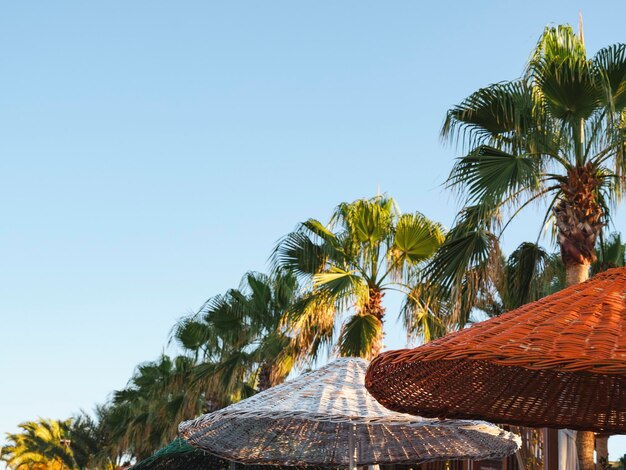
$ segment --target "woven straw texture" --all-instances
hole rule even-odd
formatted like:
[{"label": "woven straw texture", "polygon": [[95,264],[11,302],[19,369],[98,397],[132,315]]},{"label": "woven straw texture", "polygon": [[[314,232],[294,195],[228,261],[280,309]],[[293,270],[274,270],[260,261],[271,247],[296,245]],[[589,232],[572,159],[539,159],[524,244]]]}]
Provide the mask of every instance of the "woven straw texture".
[{"label": "woven straw texture", "polygon": [[486,423],[430,420],[388,411],[374,400],[363,386],[368,361],[355,358],[342,358],[326,366],[218,411],[179,425],[180,434],[191,444],[223,457],[245,463],[338,466],[349,466],[350,432],[357,448],[356,465],[364,465],[383,463],[418,463],[434,460],[502,458],[516,451],[520,443],[519,437]]},{"label": "woven straw texture", "polygon": [[366,387],[380,403],[392,410],[429,417],[479,419],[502,423],[595,431],[626,432],[626,267],[607,271],[584,283],[572,286],[552,295],[417,348],[385,352],[372,361],[366,379]]}]

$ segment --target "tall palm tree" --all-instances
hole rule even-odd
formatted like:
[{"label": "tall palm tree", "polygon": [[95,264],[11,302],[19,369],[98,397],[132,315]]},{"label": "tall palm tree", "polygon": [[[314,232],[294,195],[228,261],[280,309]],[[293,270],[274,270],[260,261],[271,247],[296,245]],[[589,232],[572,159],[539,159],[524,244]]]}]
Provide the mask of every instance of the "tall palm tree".
[{"label": "tall palm tree", "polygon": [[[393,199],[383,196],[370,199],[360,199],[350,203],[342,203],[335,209],[328,226],[313,218],[298,225],[297,229],[280,240],[273,255],[273,263],[277,268],[291,270],[304,280],[306,292],[302,299],[294,306],[290,315],[290,325],[296,339],[308,349],[307,354],[315,357],[320,347],[332,343],[335,323],[347,312],[352,314],[343,325],[338,338],[338,349],[341,355],[371,357],[379,353],[383,345],[383,325],[385,310],[382,300],[388,290],[401,291],[407,298],[412,296],[412,276],[444,241],[442,227],[419,213],[400,215]],[[424,304],[414,297],[412,302],[405,303],[405,313],[425,313]],[[415,321],[416,314],[406,322],[410,333],[424,333],[423,322]]]},{"label": "tall palm tree", "polygon": [[[545,201],[548,207],[544,222],[551,221],[565,268],[567,286],[588,279],[590,266],[595,260],[595,244],[610,215],[610,208],[619,199],[624,188],[624,173],[626,163],[626,44],[617,44],[603,48],[591,58],[587,56],[582,34],[576,35],[570,26],[547,27],[535,48],[523,77],[517,80],[497,83],[477,91],[449,111],[442,132],[443,138],[460,142],[467,152],[454,166],[448,182],[462,197],[466,209],[431,265],[430,273],[448,293],[458,298],[475,293],[477,284],[488,277],[490,251],[497,245],[496,231],[501,233],[503,216],[508,212],[512,217],[534,201]],[[592,470],[593,433],[580,433],[581,470]],[[467,289],[467,273],[477,271],[478,282]]]},{"label": "tall palm tree", "polygon": [[[501,266],[491,270],[489,282],[483,284],[478,294],[475,307],[488,316],[495,316],[558,291],[566,286],[565,267],[559,253],[550,254],[536,244],[524,242],[506,260],[502,260]],[[591,271],[593,275],[614,267],[622,267],[626,265],[626,247],[623,243],[619,233],[612,233],[605,239],[602,232],[595,250],[596,261],[591,265]],[[597,434],[595,441],[596,454],[599,462],[608,462],[608,435]]]}]

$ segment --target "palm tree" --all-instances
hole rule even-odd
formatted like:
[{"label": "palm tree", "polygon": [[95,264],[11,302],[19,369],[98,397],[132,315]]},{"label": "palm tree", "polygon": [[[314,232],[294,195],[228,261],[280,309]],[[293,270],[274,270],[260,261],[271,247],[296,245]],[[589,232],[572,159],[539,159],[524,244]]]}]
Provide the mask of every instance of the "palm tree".
[{"label": "palm tree", "polygon": [[181,320],[174,330],[172,337],[195,360],[199,362],[196,368],[196,380],[203,382],[206,395],[213,403],[213,407],[225,405],[282,382],[294,366],[297,354],[292,341],[287,335],[283,325],[285,314],[298,297],[299,287],[296,277],[288,271],[278,271],[271,276],[254,272],[246,273],[238,289],[230,289],[224,294],[213,297],[207,301],[197,314]]},{"label": "palm tree", "polygon": [[195,416],[202,410],[202,402],[196,393],[190,390],[193,384],[194,362],[186,357],[180,356],[173,359],[164,355],[159,360],[139,365],[129,384],[125,389],[114,392],[112,401],[102,418],[102,431],[106,437],[105,442],[111,447],[110,452],[117,457],[130,456],[140,459],[148,457],[152,452],[173,439],[177,434],[177,424],[181,421]]},{"label": "palm tree", "polygon": [[500,257],[500,261],[493,261],[488,281],[481,284],[473,306],[488,317],[493,317],[558,291],[565,286],[565,270],[559,254],[549,253],[536,243],[524,242],[510,254],[508,258]]},{"label": "palm tree", "polygon": [[17,433],[7,433],[6,437],[9,445],[3,447],[1,457],[8,467],[14,470],[78,470],[86,467],[88,461],[89,449],[85,447],[85,442],[78,439],[80,431],[72,432],[72,418],[64,421],[41,419],[25,422],[19,425],[21,431]]},{"label": "palm tree", "polygon": [[281,382],[288,375],[295,361],[292,340],[284,333],[283,316],[298,294],[298,284],[295,276],[287,272],[280,272],[270,277],[259,273],[249,273],[244,276],[240,287],[209,299],[197,314],[181,319],[173,329],[172,338],[186,353],[173,359],[164,355],[159,360],[139,365],[127,388],[115,392],[110,404],[101,409],[100,433],[106,437],[100,447],[117,460],[133,457],[142,460],[177,436],[177,424],[181,421],[221,407]]},{"label": "palm tree", "polygon": [[[624,185],[626,138],[626,45],[618,44],[603,48],[590,59],[586,54],[582,33],[578,37],[569,26],[547,27],[540,39],[522,78],[514,81],[497,83],[477,91],[449,111],[442,132],[443,138],[460,142],[468,153],[455,164],[448,181],[449,186],[458,191],[466,208],[430,267],[430,277],[456,299],[475,295],[478,286],[488,278],[489,260],[502,230],[502,216],[508,212],[513,217],[534,201],[546,201],[548,206],[544,222],[551,221],[564,265],[567,286],[588,279],[590,265],[594,262],[596,240],[609,219],[611,206],[620,198]],[[593,433],[580,433],[581,470],[592,470]],[[473,284],[468,281],[467,272],[475,273]]]},{"label": "palm tree", "polygon": [[338,350],[341,355],[371,357],[379,353],[382,347],[385,310],[382,300],[387,290],[401,291],[410,301],[405,302],[406,325],[409,333],[426,333],[426,305],[413,296],[412,282],[414,274],[444,241],[442,227],[419,213],[400,215],[393,199],[383,196],[370,199],[360,199],[350,203],[342,203],[336,208],[328,226],[312,218],[298,225],[297,229],[280,240],[273,255],[273,263],[276,268],[291,270],[304,280],[306,292],[303,297],[292,309],[289,320],[290,327],[298,343],[312,357],[316,357],[320,347],[332,343],[335,323],[344,314],[351,310],[352,315],[342,326],[338,340]]},{"label": "palm tree", "polygon": [[104,407],[96,407],[95,414],[95,419],[88,414],[82,411],[71,420],[69,439],[74,456],[79,468],[97,468],[103,470],[111,470],[119,466],[117,460],[117,455],[111,451],[111,446],[104,431],[103,424],[103,419],[105,415]]},{"label": "palm tree", "polygon": [[600,234],[599,243],[596,252],[596,260],[591,267],[591,273],[593,275],[611,268],[618,267],[622,267],[626,265],[626,248],[622,240],[620,233],[615,232],[609,235],[605,241],[603,233]]},{"label": "palm tree", "polygon": [[[550,254],[536,244],[527,242],[521,244],[502,265],[500,269],[492,269],[489,282],[483,285],[477,297],[476,307],[488,316],[494,316],[558,291],[565,287],[565,267],[559,253]],[[605,240],[602,231],[595,251],[596,260],[591,266],[591,271],[593,275],[614,267],[622,267],[626,265],[626,248],[619,233],[612,233]],[[608,435],[598,434],[595,440],[596,453],[599,461],[608,462]]]}]

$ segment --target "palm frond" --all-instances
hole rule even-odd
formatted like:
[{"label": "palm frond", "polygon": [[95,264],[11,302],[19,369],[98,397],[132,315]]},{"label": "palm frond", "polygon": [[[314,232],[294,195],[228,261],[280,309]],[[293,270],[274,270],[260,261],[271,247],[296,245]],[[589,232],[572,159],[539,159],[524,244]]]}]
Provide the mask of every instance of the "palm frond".
[{"label": "palm frond", "polygon": [[445,237],[443,227],[439,224],[428,219],[423,215],[419,213],[412,214],[403,214],[398,220],[396,224],[392,248],[390,251],[393,265],[414,264],[418,264],[430,258],[443,242]]},{"label": "palm frond", "polygon": [[513,195],[518,195],[523,191],[531,192],[540,190],[543,175],[541,163],[536,157],[520,155],[516,156],[493,147],[485,146],[480,146],[464,157],[458,159],[447,181],[448,187],[457,189],[467,197],[466,202],[470,204],[478,204],[488,207],[496,207],[502,202]]},{"label": "palm frond", "polygon": [[425,270],[426,276],[432,284],[440,286],[444,289],[449,289],[461,284],[461,281],[468,272],[475,268],[484,264],[492,254],[497,243],[495,235],[479,220],[474,219],[475,215],[469,207],[466,214],[455,227],[451,229],[442,245],[429,262]]},{"label": "palm frond", "polygon": [[336,312],[334,299],[319,292],[309,292],[293,303],[284,320],[287,333],[292,339],[292,343],[298,362],[315,361],[324,350],[329,351],[334,339],[334,331]]},{"label": "palm frond", "polygon": [[614,44],[614,45],[600,49],[593,58],[593,62],[595,65],[596,79],[602,88],[603,92],[603,103],[611,112],[619,112],[626,107],[626,44]]},{"label": "palm frond", "polygon": [[524,80],[496,83],[479,90],[448,111],[441,133],[442,138],[459,141],[469,148],[473,148],[479,145],[492,145],[498,142],[508,145],[512,144],[511,136],[526,134],[533,124],[533,110],[535,106],[532,90]]},{"label": "palm frond", "polygon": [[597,80],[593,62],[587,59],[584,45],[581,39],[575,34],[570,26],[547,27],[540,39],[527,69],[527,75],[534,85],[547,112],[554,118],[570,128],[575,161],[577,165],[583,164],[583,131],[585,120],[591,117],[598,109],[602,99],[603,91]]},{"label": "palm frond", "polygon": [[374,345],[376,341],[381,339],[382,335],[382,325],[379,319],[372,315],[368,314],[358,314],[351,317],[344,325],[340,334],[339,343],[338,348],[341,356],[356,357],[364,357],[369,358]]},{"label": "palm frond", "polygon": [[541,274],[545,269],[545,265],[549,259],[548,253],[535,243],[522,243],[511,255],[507,260],[506,269],[506,296],[505,303],[507,309],[513,309],[531,301],[536,300],[541,297],[541,285],[539,281]]},{"label": "palm frond", "polygon": [[317,272],[323,267],[327,257],[324,248],[321,244],[315,243],[307,234],[300,231],[296,231],[288,234],[278,242],[272,254],[271,259],[273,269],[284,269],[292,271],[301,276],[306,276],[311,275]]},{"label": "palm frond", "polygon": [[449,317],[446,304],[438,295],[431,295],[437,291],[430,288],[422,282],[417,281],[409,293],[402,302],[399,316],[403,322],[405,331],[410,339],[419,339],[424,343],[443,336],[447,333],[448,329],[444,319]]}]

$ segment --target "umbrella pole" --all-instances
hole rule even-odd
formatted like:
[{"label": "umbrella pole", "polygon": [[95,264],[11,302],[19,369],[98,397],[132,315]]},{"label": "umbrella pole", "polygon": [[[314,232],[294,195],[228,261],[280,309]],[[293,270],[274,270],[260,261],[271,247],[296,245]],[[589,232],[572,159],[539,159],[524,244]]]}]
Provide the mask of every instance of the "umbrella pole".
[{"label": "umbrella pole", "polygon": [[349,470],[356,470],[356,445],[354,433],[354,427],[352,423],[350,423],[348,429],[348,440],[349,462]]},{"label": "umbrella pole", "polygon": [[236,470],[236,463],[233,461],[231,461],[230,464],[230,470]]}]

